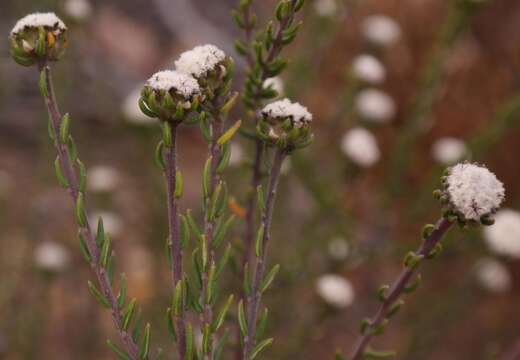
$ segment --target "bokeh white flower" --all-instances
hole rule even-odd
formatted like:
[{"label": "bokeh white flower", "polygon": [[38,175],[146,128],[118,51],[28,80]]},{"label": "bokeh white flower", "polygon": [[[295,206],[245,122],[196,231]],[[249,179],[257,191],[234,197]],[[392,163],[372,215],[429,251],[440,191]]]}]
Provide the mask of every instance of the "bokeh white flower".
[{"label": "bokeh white flower", "polygon": [[520,258],[520,212],[512,209],[501,209],[494,216],[495,222],[492,226],[486,227],[483,230],[485,240],[490,250],[497,254],[516,258]]},{"label": "bokeh white flower", "polygon": [[123,222],[120,216],[113,212],[105,210],[98,210],[91,213],[89,217],[89,222],[94,228],[97,227],[98,221],[100,217],[103,219],[104,230],[112,236],[116,236],[120,235],[123,228]]},{"label": "bokeh white flower", "polygon": [[398,23],[391,17],[384,15],[373,15],[365,18],[361,26],[361,30],[364,37],[370,42],[376,45],[383,46],[389,46],[395,44],[401,37],[401,29]]},{"label": "bokeh white flower", "polygon": [[385,79],[386,75],[386,71],[384,66],[376,57],[367,54],[363,54],[358,56],[353,60],[352,65],[352,72],[355,77],[365,82],[373,84],[377,84],[382,83]]},{"label": "bokeh white flower", "polygon": [[87,0],[66,0],[64,4],[64,10],[67,15],[77,21],[84,21],[91,16],[93,11],[91,3]]},{"label": "bokeh white flower", "polygon": [[509,291],[512,285],[512,278],[510,272],[504,264],[492,258],[484,258],[479,260],[475,266],[475,273],[476,279],[481,287],[490,292],[497,293],[503,293]]},{"label": "bokeh white flower", "polygon": [[337,14],[338,11],[338,7],[337,0],[314,0],[313,2],[313,6],[315,11],[318,16],[325,17],[331,17]]},{"label": "bokeh white flower", "polygon": [[340,237],[335,237],[329,241],[327,249],[328,249],[328,253],[330,257],[334,260],[339,261],[345,260],[348,256],[350,251],[350,247],[348,242],[344,238]]},{"label": "bokeh white flower", "polygon": [[48,240],[42,242],[37,245],[34,251],[34,261],[36,266],[41,269],[47,271],[58,272],[64,270],[70,262],[70,255],[68,251],[64,246],[57,242]]},{"label": "bokeh white flower", "polygon": [[119,173],[117,169],[113,167],[104,165],[98,165],[92,167],[88,170],[87,183],[87,187],[90,191],[94,192],[98,192],[105,193],[114,191],[119,183],[120,177]]},{"label": "bokeh white flower", "polygon": [[441,164],[446,165],[451,165],[461,160],[466,156],[467,150],[465,142],[459,139],[452,137],[444,137],[439,139],[432,145],[432,156],[434,160]]},{"label": "bokeh white flower", "polygon": [[230,146],[230,150],[231,152],[229,162],[229,166],[237,166],[241,165],[244,160],[245,155],[242,146],[236,142],[232,142]]},{"label": "bokeh white flower", "polygon": [[379,123],[386,123],[394,118],[396,111],[396,106],[394,100],[387,94],[381,90],[373,89],[364,89],[358,93],[355,99],[355,108],[360,116],[368,121]]},{"label": "bokeh white flower", "polygon": [[345,308],[353,303],[355,296],[354,290],[352,284],[348,280],[341,276],[334,274],[327,274],[319,277],[316,283],[316,290],[319,296],[327,303],[332,306],[339,308]]},{"label": "bokeh white flower", "polygon": [[449,197],[450,202],[456,212],[463,216],[467,220],[471,220],[480,221],[483,216],[491,215],[497,210],[504,199],[505,195],[504,186],[491,171],[489,171],[486,167],[470,163],[460,163],[449,168],[449,173],[446,178],[446,192]]},{"label": "bokeh white flower", "polygon": [[375,137],[371,132],[361,127],[357,127],[348,131],[343,137],[341,141],[341,149],[344,154],[349,157],[351,161],[360,166],[365,167],[369,167],[377,163],[380,158],[380,151]]}]

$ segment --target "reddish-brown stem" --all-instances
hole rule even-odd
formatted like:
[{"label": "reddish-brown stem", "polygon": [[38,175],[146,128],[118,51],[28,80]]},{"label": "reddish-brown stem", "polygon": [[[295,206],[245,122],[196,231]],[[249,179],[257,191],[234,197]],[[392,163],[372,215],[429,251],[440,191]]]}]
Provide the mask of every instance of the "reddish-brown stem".
[{"label": "reddish-brown stem", "polygon": [[[79,230],[85,240],[91,259],[90,265],[96,276],[98,284],[102,293],[108,301],[110,305],[113,322],[117,330],[126,351],[133,360],[137,360],[138,356],[139,350],[130,333],[123,329],[123,316],[106,270],[99,262],[100,254],[100,249],[97,247],[95,238],[88,222],[88,215],[86,219],[84,226],[79,226]],[[47,94],[44,98],[51,122],[55,147],[57,151],[59,162],[64,176],[67,181],[68,185],[67,189],[74,203],[76,203],[80,194],[75,164],[72,163],[67,145],[61,142],[59,138],[60,130],[62,122],[62,117],[57,104],[52,79],[51,69],[47,62],[41,62],[38,67],[39,72],[45,71],[45,87]]]},{"label": "reddish-brown stem", "polygon": [[251,287],[251,291],[246,300],[247,322],[247,333],[244,339],[243,355],[243,360],[248,360],[256,340],[256,325],[261,296],[261,285],[264,277],[267,245],[270,238],[270,231],[277,189],[280,176],[281,168],[286,152],[278,148],[275,153],[274,158],[269,177],[269,182],[265,202],[265,210],[262,215],[261,224],[264,230],[261,242],[261,254],[256,260],[253,282]]},{"label": "reddish-brown stem", "polygon": [[[178,122],[171,123],[172,133],[172,142],[171,146],[165,148],[165,168],[164,173],[166,182],[167,196],[168,224],[169,230],[168,245],[170,249],[171,257],[171,265],[172,285],[174,290],[179,281],[183,280],[183,255],[180,236],[179,223],[179,218],[178,201],[175,195],[177,168],[177,155],[176,151],[177,145]],[[177,337],[177,351],[180,359],[184,359],[186,349],[185,310],[183,304],[179,314],[174,315],[174,320],[175,330]]]},{"label": "reddish-brown stem", "polygon": [[[374,335],[371,330],[376,328],[381,325],[383,321],[387,318],[388,313],[392,306],[404,292],[417,268],[410,266],[405,266],[396,280],[389,290],[376,313],[370,320],[367,329],[359,338],[354,347],[350,360],[358,360],[362,359],[365,352],[370,341]],[[440,218],[431,234],[423,240],[419,248],[415,253],[416,256],[427,257],[447,232],[453,223],[445,218]]]}]

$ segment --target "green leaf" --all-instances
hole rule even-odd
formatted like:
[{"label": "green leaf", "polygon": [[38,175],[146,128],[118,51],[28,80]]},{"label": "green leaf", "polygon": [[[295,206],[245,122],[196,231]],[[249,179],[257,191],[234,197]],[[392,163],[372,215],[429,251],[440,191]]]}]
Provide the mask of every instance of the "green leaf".
[{"label": "green leaf", "polygon": [[243,300],[240,300],[240,301],[238,305],[238,319],[240,330],[243,338],[246,336],[248,332],[247,327],[247,323],[244,309]]},{"label": "green leaf", "polygon": [[78,236],[80,244],[80,248],[85,259],[88,263],[91,263],[92,258],[89,251],[85,241],[84,237],[81,232],[81,230],[78,231]]},{"label": "green leaf", "polygon": [[87,222],[84,206],[84,197],[83,193],[79,193],[76,201],[75,212],[77,222],[80,227],[85,227]]},{"label": "green leaf", "polygon": [[110,302],[108,300],[96,287],[91,281],[88,281],[87,284],[90,292],[96,299],[100,304],[106,308],[110,308],[111,306]]},{"label": "green leaf", "polygon": [[262,185],[258,185],[257,189],[257,203],[260,213],[263,213],[265,210],[265,197]]},{"label": "green leaf", "polygon": [[236,215],[230,215],[228,219],[225,221],[219,220],[218,224],[217,224],[212,244],[215,249],[218,248],[225,235],[227,231],[234,221],[236,217],[234,216]]},{"label": "green leaf", "polygon": [[193,329],[191,323],[188,323],[186,327],[186,348],[185,359],[188,360],[192,360],[193,358]]},{"label": "green leaf", "polygon": [[174,291],[172,306],[173,312],[175,316],[178,316],[181,312],[183,305],[183,280],[179,280],[176,285]]},{"label": "green leaf", "polygon": [[211,304],[213,299],[214,288],[215,284],[215,277],[216,267],[214,261],[211,265],[208,275],[208,286],[205,296],[206,294],[206,304]]},{"label": "green leaf", "polygon": [[269,312],[267,307],[265,307],[263,312],[258,322],[256,336],[257,340],[258,339],[262,337],[267,325],[268,315]]},{"label": "green leaf", "polygon": [[110,348],[120,359],[125,360],[132,360],[132,359],[125,351],[121,349],[112,342],[109,340],[107,340],[107,344]]},{"label": "green leaf", "polygon": [[403,290],[404,293],[411,293],[415,291],[418,287],[422,281],[422,275],[420,274],[418,274],[415,281],[411,284],[405,287]]},{"label": "green leaf", "polygon": [[[218,146],[222,146],[232,139],[232,138],[241,126],[242,122],[241,120],[238,120],[235,124],[228,129],[217,141]],[[234,100],[238,96],[237,92],[233,98]]]},{"label": "green leaf", "polygon": [[72,136],[69,136],[68,143],[68,145],[67,145],[70,158],[71,162],[73,163],[77,162],[78,158],[77,157],[77,148],[73,139]]},{"label": "green leaf", "polygon": [[216,270],[216,277],[219,277],[221,273],[227,264],[229,260],[231,252],[231,245],[229,242],[223,254],[218,262]]},{"label": "green leaf", "polygon": [[207,199],[210,195],[209,190],[210,188],[211,170],[212,157],[210,156],[207,160],[204,166],[203,175],[203,183],[202,181],[203,189],[203,194],[205,199]]},{"label": "green leaf", "polygon": [[60,128],[60,134],[59,139],[62,144],[66,144],[70,135],[70,128],[71,120],[70,116],[67,112],[61,119]]},{"label": "green leaf", "polygon": [[263,281],[260,288],[262,293],[266,291],[273,281],[278,272],[280,268],[280,267],[279,263],[272,268]]},{"label": "green leaf", "polygon": [[188,209],[186,215],[187,219],[192,231],[198,241],[202,236],[202,234],[196,222],[193,217],[190,209]]},{"label": "green leaf", "polygon": [[224,321],[230,306],[234,300],[234,296],[235,295],[231,294],[222,308],[215,319],[212,325],[212,331],[215,332],[219,330],[219,329],[222,325]]},{"label": "green leaf", "polygon": [[151,331],[151,327],[149,323],[146,324],[145,330],[140,352],[139,355],[140,359],[147,359],[149,351],[150,343]]},{"label": "green leaf", "polygon": [[164,146],[169,148],[170,147],[172,146],[172,130],[171,126],[169,122],[164,122],[162,128],[163,136],[162,140],[163,139]]},{"label": "green leaf", "polygon": [[[234,106],[239,96],[239,92],[235,92],[226,102],[221,108],[220,110],[221,114],[226,115],[227,115]],[[217,142],[219,145],[223,145],[225,142],[229,141],[241,124],[241,120],[239,120],[227,131],[221,137]]]},{"label": "green leaf", "polygon": [[273,342],[273,338],[270,338],[266,339],[257,344],[253,349],[250,358],[251,360],[255,359],[258,354]]},{"label": "green leaf", "polygon": [[181,247],[184,249],[188,246],[190,238],[190,226],[188,220],[186,216],[181,214],[180,217],[180,229]]},{"label": "green leaf", "polygon": [[44,28],[40,26],[39,29],[38,38],[36,42],[35,52],[38,56],[39,57],[43,57],[45,56],[46,48],[46,44],[45,40],[46,34]]},{"label": "green leaf", "polygon": [[39,79],[39,83],[38,83],[41,95],[46,98],[49,96],[48,90],[47,88],[46,73],[45,69],[42,69],[40,72]]},{"label": "green leaf", "polygon": [[215,360],[220,360],[226,343],[229,337],[229,329],[226,329],[224,333],[218,342],[216,348],[215,346],[215,350],[214,354]]},{"label": "green leaf", "polygon": [[396,355],[395,351],[379,351],[369,348],[363,353],[363,357],[366,359],[381,359],[386,358],[395,357]]},{"label": "green leaf", "polygon": [[104,242],[103,243],[100,256],[100,264],[104,267],[102,268],[106,268],[108,263],[109,257],[111,254],[111,239],[109,235],[107,234]]},{"label": "green leaf", "polygon": [[138,102],[140,110],[146,115],[152,118],[153,118],[157,117],[155,113],[150,109],[142,97],[141,97]]},{"label": "green leaf", "polygon": [[177,170],[176,172],[175,183],[174,198],[179,198],[182,196],[183,192],[183,179],[182,174],[180,170]]},{"label": "green leaf", "polygon": [[168,329],[170,334],[174,339],[176,342],[177,337],[176,335],[175,328],[172,317],[172,312],[171,308],[168,308],[166,313]]},{"label": "green leaf", "polygon": [[208,354],[210,351],[210,345],[211,339],[210,328],[208,324],[205,324],[203,328],[203,329],[202,350],[203,354]]},{"label": "green leaf", "polygon": [[155,151],[155,161],[157,166],[163,171],[165,170],[165,164],[163,156],[164,143],[161,139],[157,145]]},{"label": "green leaf", "polygon": [[229,161],[231,157],[231,149],[229,141],[228,143],[224,144],[222,148],[222,152],[216,171],[218,174],[222,174],[227,167],[229,163]]},{"label": "green leaf", "polygon": [[68,188],[69,187],[69,183],[62,171],[61,166],[59,159],[59,157],[56,157],[54,164],[55,166],[55,171],[58,182],[60,186],[64,188]]},{"label": "green leaf", "polygon": [[255,243],[255,255],[258,257],[262,257],[263,252],[264,234],[264,225],[262,224],[257,232]]},{"label": "green leaf", "polygon": [[96,237],[96,243],[99,249],[100,248],[101,248],[105,240],[105,236],[104,225],[102,217],[99,217],[98,220],[97,230]]},{"label": "green leaf", "polygon": [[76,163],[78,164],[79,170],[79,183],[78,190],[80,193],[84,193],[86,189],[86,177],[87,179],[86,169],[84,165],[80,160],[76,158]]},{"label": "green leaf", "polygon": [[117,298],[118,307],[121,309],[124,306],[126,301],[127,287],[126,275],[123,272],[121,275],[120,285],[120,289]]},{"label": "green leaf", "polygon": [[392,304],[387,313],[386,316],[390,318],[398,312],[402,305],[404,305],[404,301],[402,300],[400,300]]},{"label": "green leaf", "polygon": [[133,298],[128,305],[124,313],[122,326],[123,330],[127,331],[133,318],[135,314],[137,299]]}]

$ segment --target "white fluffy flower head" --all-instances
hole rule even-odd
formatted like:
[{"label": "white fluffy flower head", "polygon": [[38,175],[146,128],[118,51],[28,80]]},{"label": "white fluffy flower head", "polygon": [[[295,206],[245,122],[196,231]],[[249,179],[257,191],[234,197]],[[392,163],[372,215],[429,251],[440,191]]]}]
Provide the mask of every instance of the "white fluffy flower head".
[{"label": "white fluffy flower head", "polygon": [[292,102],[286,98],[281,100],[276,101],[265,106],[262,110],[262,114],[268,117],[275,118],[290,118],[297,127],[305,123],[308,123],[312,121],[312,115],[307,109],[307,108],[296,102]]},{"label": "white fluffy flower head", "polygon": [[362,33],[367,40],[379,46],[390,46],[397,42],[401,36],[401,29],[397,22],[393,19],[385,15],[372,15],[365,19],[362,25]]},{"label": "white fluffy flower head", "polygon": [[15,35],[27,28],[36,28],[41,27],[55,29],[59,33],[66,31],[67,28],[63,21],[53,12],[41,13],[37,12],[32,14],[27,15],[19,20],[15,25],[11,31],[11,35]]},{"label": "white fluffy flower head", "polygon": [[460,163],[449,168],[448,173],[444,180],[444,189],[450,205],[452,209],[462,221],[483,221],[485,217],[489,217],[497,211],[505,196],[505,192],[503,183],[499,181],[495,175],[485,167],[480,165],[469,163]]},{"label": "white fluffy flower head", "polygon": [[520,258],[520,212],[512,209],[502,209],[494,216],[495,222],[493,226],[484,228],[484,237],[490,250],[498,254],[515,258]]},{"label": "white fluffy flower head", "polygon": [[343,277],[335,274],[327,274],[318,278],[316,285],[316,290],[318,294],[324,301],[333,306],[339,308],[345,308],[353,303],[355,296],[354,290],[350,282]]},{"label": "white fluffy flower head", "polygon": [[375,89],[365,89],[358,94],[355,100],[355,107],[360,116],[367,120],[377,123],[385,123],[391,120],[395,116],[396,106],[393,99],[387,94],[382,91]]},{"label": "white fluffy flower head", "polygon": [[187,99],[200,93],[200,88],[198,82],[191,76],[175,71],[169,70],[165,70],[156,73],[147,81],[147,85],[154,90],[163,91],[173,91],[181,95]]},{"label": "white fluffy flower head", "polygon": [[70,258],[68,251],[60,244],[56,242],[52,241],[44,241],[36,247],[34,254],[34,259],[36,266],[44,270],[51,271],[59,271],[64,269],[68,265]]},{"label": "white fluffy flower head", "polygon": [[341,144],[341,149],[345,155],[349,157],[356,164],[363,167],[369,167],[377,163],[380,157],[380,151],[375,137],[371,132],[361,127],[357,127],[350,130],[344,135]]},{"label": "white fluffy flower head", "polygon": [[456,138],[450,137],[444,137],[439,139],[433,144],[432,149],[432,156],[438,163],[446,165],[450,165],[455,163],[463,159],[466,154],[467,150],[464,141]]},{"label": "white fluffy flower head", "polygon": [[176,70],[182,73],[191,75],[197,78],[204,76],[225,60],[226,56],[224,52],[217,47],[209,44],[195,47],[191,50],[185,52],[180,55],[179,59],[175,61]]},{"label": "white fluffy flower head", "polygon": [[382,63],[378,59],[371,55],[364,54],[358,56],[353,60],[352,67],[352,71],[355,77],[359,79],[368,83],[374,84],[378,84],[384,81],[386,76],[386,71]]}]

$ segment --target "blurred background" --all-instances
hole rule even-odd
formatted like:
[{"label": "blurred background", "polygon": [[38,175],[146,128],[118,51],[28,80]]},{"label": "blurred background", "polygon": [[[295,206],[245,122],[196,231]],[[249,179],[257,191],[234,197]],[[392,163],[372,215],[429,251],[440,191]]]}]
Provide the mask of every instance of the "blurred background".
[{"label": "blurred background", "polygon": [[[397,359],[520,360],[520,125],[520,2],[512,0],[394,0],[306,0],[303,31],[285,53],[291,64],[281,77],[268,82],[282,94],[305,104],[314,115],[315,143],[286,163],[278,199],[269,262],[283,264],[280,274],[265,300],[271,311],[268,332],[276,338],[264,359],[331,359],[337,348],[348,351],[357,337],[360,320],[376,312],[376,288],[396,278],[404,254],[418,245],[422,225],[437,220],[440,208],[431,195],[445,166],[464,159],[485,163],[505,183],[507,200],[493,231],[453,229],[446,240],[443,255],[421,267],[424,281],[381,337],[374,339],[374,347],[398,350]],[[106,228],[114,237],[120,270],[128,275],[130,296],[139,298],[144,319],[152,322],[154,346],[171,351],[164,316],[170,293],[163,247],[167,231],[163,179],[153,162],[153,149],[160,136],[157,124],[140,113],[136,103],[143,81],[159,69],[170,68],[179,53],[201,43],[214,43],[237,60],[236,90],[243,87],[244,63],[233,50],[233,40],[242,36],[229,17],[236,0],[2,0],[0,4],[0,32],[6,37],[17,19],[34,11],[54,11],[68,24],[70,44],[66,56],[53,67],[60,109],[71,114],[80,156],[89,169],[89,207],[94,218],[102,214]],[[94,302],[85,283],[93,276],[79,251],[69,197],[56,183],[53,170],[54,151],[47,139],[45,108],[38,92],[36,69],[17,66],[9,57],[7,40],[0,42],[0,346],[1,359],[112,359],[104,340],[114,337],[110,315]],[[200,209],[200,174],[207,150],[197,127],[185,127],[180,138],[180,163],[186,185],[182,208]],[[237,138],[233,146],[232,167],[225,173],[237,203],[244,204],[252,147],[248,140]],[[253,4],[262,25],[271,17],[275,2],[262,0]],[[243,222],[238,222],[229,240],[239,245]],[[238,292],[236,271],[229,270],[225,281]]]}]

